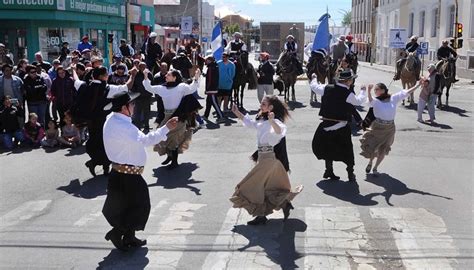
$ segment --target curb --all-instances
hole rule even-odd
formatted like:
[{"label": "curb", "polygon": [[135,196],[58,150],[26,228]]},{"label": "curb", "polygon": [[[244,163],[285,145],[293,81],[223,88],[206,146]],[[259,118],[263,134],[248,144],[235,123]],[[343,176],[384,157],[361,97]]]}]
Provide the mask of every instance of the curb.
[{"label": "curb", "polygon": [[372,65],[371,67],[370,63],[363,62],[363,64],[359,63],[359,65],[364,67],[373,69],[384,72],[388,73],[395,74],[395,71],[391,71],[385,68],[384,68],[377,66]]}]

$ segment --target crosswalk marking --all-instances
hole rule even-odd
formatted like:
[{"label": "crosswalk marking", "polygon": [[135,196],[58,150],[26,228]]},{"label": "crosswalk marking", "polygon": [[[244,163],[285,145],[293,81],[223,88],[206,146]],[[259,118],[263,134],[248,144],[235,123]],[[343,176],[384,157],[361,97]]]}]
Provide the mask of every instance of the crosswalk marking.
[{"label": "crosswalk marking", "polygon": [[50,200],[38,200],[34,201],[29,201],[24,203],[18,207],[12,210],[0,218],[0,231],[6,228],[17,224],[23,221],[28,220],[36,216],[38,216],[46,210],[50,205],[52,201]]},{"label": "crosswalk marking", "polygon": [[[159,228],[156,233],[148,237],[148,246],[158,246],[158,251],[153,252],[148,256],[150,269],[176,269],[179,262],[184,253],[183,251],[186,247],[186,237],[194,232],[192,229],[193,225],[193,221],[192,219],[196,211],[207,205],[204,204],[194,204],[187,202],[182,202],[178,203],[175,203],[170,207],[168,216],[160,223]],[[151,225],[148,230],[153,233],[153,228]],[[164,247],[167,250],[159,250]]]},{"label": "crosswalk marking", "polygon": [[308,226],[306,232],[304,248],[305,252],[304,265],[304,269],[351,269],[351,262],[357,264],[359,269],[376,269],[370,264],[375,264],[374,259],[369,258],[364,250],[369,249],[367,233],[361,220],[359,212],[356,207],[305,207],[305,221]]},{"label": "crosswalk marking", "polygon": [[449,235],[446,235],[447,228],[442,218],[431,213],[424,209],[394,208],[373,208],[369,211],[373,219],[382,218],[387,220],[394,238],[404,265],[407,270],[414,269],[442,269],[446,270],[453,269],[452,264],[457,262],[453,259],[447,258],[453,258],[459,255],[457,250],[454,245],[453,240]]},{"label": "crosswalk marking", "polygon": [[[282,219],[283,215],[281,211],[275,212],[271,215],[267,217],[271,220],[264,226],[247,226],[246,222],[253,219],[245,210],[241,209],[231,208],[227,213],[226,217],[213,245],[213,251],[208,254],[204,263],[201,269],[210,269],[214,270],[223,269],[269,269],[276,264],[267,256],[279,257],[279,244],[276,240],[282,231],[282,222],[277,219]],[[278,220],[273,222],[274,218]]]}]

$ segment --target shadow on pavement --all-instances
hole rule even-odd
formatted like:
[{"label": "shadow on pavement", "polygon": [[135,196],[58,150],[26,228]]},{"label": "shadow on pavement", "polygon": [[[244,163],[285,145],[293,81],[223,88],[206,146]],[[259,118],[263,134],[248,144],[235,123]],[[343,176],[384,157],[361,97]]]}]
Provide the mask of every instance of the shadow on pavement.
[{"label": "shadow on pavement", "polygon": [[305,232],[307,228],[307,224],[298,219],[289,219],[284,222],[283,219],[270,219],[265,226],[258,226],[240,225],[234,226],[232,232],[237,233],[248,239],[249,243],[246,245],[237,249],[242,252],[255,246],[259,246],[264,249],[269,259],[273,262],[277,264],[283,269],[295,269],[299,268],[295,262],[300,258],[304,256],[296,251],[295,242],[296,232]]},{"label": "shadow on pavement", "polygon": [[201,195],[200,189],[196,187],[192,186],[192,184],[198,184],[203,182],[192,179],[192,172],[199,168],[196,163],[181,163],[177,168],[170,170],[165,166],[154,169],[154,175],[157,179],[156,183],[148,185],[150,187],[160,186],[166,189],[174,189],[183,188],[188,189],[193,192],[197,195]]},{"label": "shadow on pavement", "polygon": [[452,198],[434,194],[427,192],[419,190],[408,188],[407,185],[399,180],[392,177],[387,174],[383,173],[384,174],[368,174],[366,181],[381,187],[385,189],[385,191],[381,193],[376,194],[375,196],[383,196],[388,205],[393,206],[393,205],[390,201],[391,195],[397,195],[401,196],[406,195],[411,193],[423,195],[427,195],[442,198],[449,200],[452,200]]},{"label": "shadow on pavement", "polygon": [[115,249],[113,250],[100,262],[98,264],[97,270],[108,269],[130,269],[135,270],[144,269],[148,265],[149,261],[146,256],[148,252],[148,248],[142,248],[133,249],[127,252],[125,252]]},{"label": "shadow on pavement", "polygon": [[75,148],[70,148],[67,154],[64,155],[66,156],[71,156],[82,155],[86,153],[86,147],[84,146],[80,146]]},{"label": "shadow on pavement", "polygon": [[289,101],[287,104],[289,108],[289,110],[293,111],[294,110],[299,108],[303,108],[307,107],[307,106],[300,102],[294,101]]},{"label": "shadow on pavement", "polygon": [[371,206],[379,204],[375,200],[374,202],[373,197],[380,194],[373,194],[361,195],[357,182],[349,182],[334,180],[322,180],[316,184],[323,192],[325,194],[336,198],[343,201],[349,202],[356,205],[367,206]]},{"label": "shadow on pavement", "polygon": [[107,186],[107,177],[102,175],[89,179],[82,183],[77,179],[71,180],[67,186],[62,186],[57,188],[57,189],[65,192],[75,197],[87,199],[92,199],[97,197],[102,196],[107,194],[106,190]]},{"label": "shadow on pavement", "polygon": [[465,113],[469,112],[465,110],[460,108],[451,106],[452,105],[446,106],[445,105],[440,109],[443,111],[450,112],[459,115],[461,117],[470,117]]}]

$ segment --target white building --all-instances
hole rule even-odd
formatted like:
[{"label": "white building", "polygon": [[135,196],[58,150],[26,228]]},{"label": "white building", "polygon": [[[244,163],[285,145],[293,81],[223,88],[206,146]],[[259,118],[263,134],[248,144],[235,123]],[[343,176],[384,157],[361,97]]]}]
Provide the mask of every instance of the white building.
[{"label": "white building", "polygon": [[212,33],[215,23],[215,14],[214,16],[215,9],[214,5],[212,5],[207,2],[202,2],[202,26],[201,24],[202,30],[202,37],[201,39],[203,48],[202,49],[203,54],[210,48]]},{"label": "white building", "polygon": [[[456,8],[455,4],[456,0],[380,0],[379,3],[376,27],[377,38],[376,62],[380,64],[395,65],[395,61],[398,59],[399,51],[388,47],[389,43],[388,36],[390,28],[403,28],[407,29],[408,37],[415,35],[419,36],[418,42],[429,42],[429,53],[425,58],[425,68],[428,63],[437,61],[436,56],[436,52],[444,39],[449,39],[454,36],[455,26],[455,16]],[[457,63],[458,76],[468,78],[474,78],[474,1],[470,0],[458,0],[458,21],[463,24],[463,47],[457,50],[459,57]]]}]

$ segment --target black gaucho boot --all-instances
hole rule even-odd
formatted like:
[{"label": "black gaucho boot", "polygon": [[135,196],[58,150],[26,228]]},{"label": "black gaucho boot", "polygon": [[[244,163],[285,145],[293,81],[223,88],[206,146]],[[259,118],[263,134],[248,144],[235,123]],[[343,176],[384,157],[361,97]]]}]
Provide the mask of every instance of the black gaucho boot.
[{"label": "black gaucho boot", "polygon": [[354,169],[352,164],[351,166],[347,166],[347,169],[346,169],[348,173],[348,180],[351,182],[356,182],[356,177],[354,173]]},{"label": "black gaucho boot", "polygon": [[175,150],[171,151],[172,155],[171,156],[172,160],[170,166],[169,164],[167,168],[171,170],[172,169],[173,169],[177,168],[179,164],[178,163],[178,150]]},{"label": "black gaucho boot", "polygon": [[333,161],[331,160],[325,160],[326,169],[323,175],[323,178],[326,179],[335,180],[339,180],[340,178],[340,177],[335,175],[333,171]]},{"label": "black gaucho boot", "polygon": [[95,168],[96,166],[94,162],[92,161],[94,160],[90,160],[85,163],[86,167],[88,167],[89,170],[93,177],[96,177]]},{"label": "black gaucho boot", "polygon": [[269,220],[264,216],[257,216],[256,218],[246,223],[249,225],[263,225]]},{"label": "black gaucho boot", "polygon": [[128,247],[139,247],[143,246],[147,244],[147,241],[136,238],[135,233],[135,231],[131,230],[130,230],[126,232],[123,238],[123,244]]},{"label": "black gaucho boot", "polygon": [[108,241],[111,241],[116,248],[123,251],[128,251],[128,247],[124,244],[122,238],[124,233],[120,230],[114,227],[105,235],[105,239]]},{"label": "black gaucho boot", "polygon": [[171,151],[168,151],[167,156],[167,158],[160,164],[165,165],[166,165],[170,163],[172,160],[172,156]]}]

